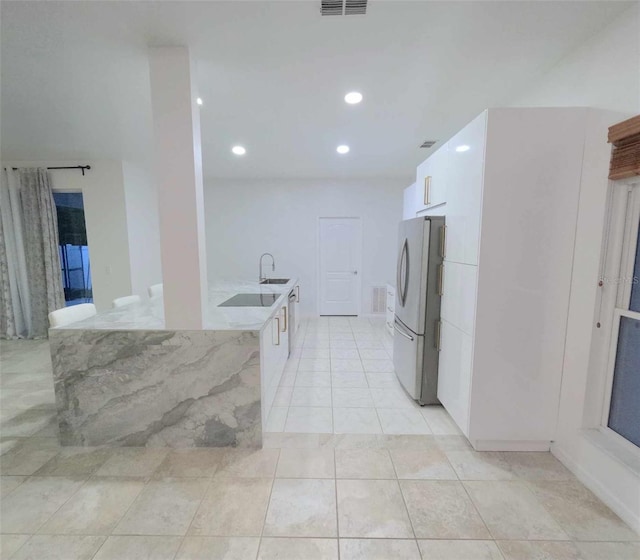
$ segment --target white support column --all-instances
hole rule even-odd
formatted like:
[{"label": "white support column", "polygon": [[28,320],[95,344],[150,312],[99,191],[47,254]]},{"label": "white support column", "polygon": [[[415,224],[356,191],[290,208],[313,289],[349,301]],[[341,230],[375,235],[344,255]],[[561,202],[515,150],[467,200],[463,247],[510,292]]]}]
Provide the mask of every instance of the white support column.
[{"label": "white support column", "polygon": [[202,329],[204,310],[207,303],[207,287],[202,164],[199,109],[196,103],[196,93],[193,82],[193,72],[188,49],[184,47],[157,47],[149,50],[151,95],[154,129],[154,169],[158,195],[165,322],[167,329]]}]

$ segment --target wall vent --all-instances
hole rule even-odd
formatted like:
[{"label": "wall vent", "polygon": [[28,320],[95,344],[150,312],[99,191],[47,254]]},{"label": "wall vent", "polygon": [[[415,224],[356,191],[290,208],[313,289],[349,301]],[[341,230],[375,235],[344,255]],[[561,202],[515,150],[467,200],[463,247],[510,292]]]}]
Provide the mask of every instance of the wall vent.
[{"label": "wall vent", "polygon": [[321,16],[362,15],[366,14],[368,0],[321,0]]},{"label": "wall vent", "polygon": [[434,146],[437,142],[438,141],[427,140],[420,145],[420,148],[430,148]]},{"label": "wall vent", "polygon": [[387,295],[386,286],[373,286],[372,289],[372,313],[379,313],[381,314],[386,312],[386,301]]}]

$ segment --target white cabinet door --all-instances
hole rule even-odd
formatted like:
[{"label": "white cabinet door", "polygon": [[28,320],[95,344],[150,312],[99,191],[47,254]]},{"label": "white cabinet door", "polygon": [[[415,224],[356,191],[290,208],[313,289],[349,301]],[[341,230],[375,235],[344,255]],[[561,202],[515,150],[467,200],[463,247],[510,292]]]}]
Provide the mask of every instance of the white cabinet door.
[{"label": "white cabinet door", "polygon": [[277,349],[273,343],[276,324],[276,320],[270,320],[261,333],[260,348],[261,388],[262,406],[262,415],[263,429],[266,424],[273,402],[279,382],[278,373],[278,362]]},{"label": "white cabinet door", "polygon": [[404,188],[403,199],[403,220],[414,218],[416,217],[417,207],[417,196],[416,192],[417,184],[415,183],[405,189]]},{"label": "white cabinet door", "polygon": [[443,319],[441,329],[441,350],[439,358],[438,377],[438,389],[437,394],[438,398],[463,433],[468,437],[469,429],[472,352],[472,337],[466,334]]},{"label": "white cabinet door", "polygon": [[271,343],[273,351],[275,372],[273,377],[277,380],[276,387],[278,386],[287,361],[289,352],[288,345],[288,329],[289,327],[287,314],[288,310],[285,304],[280,309],[277,315],[273,318],[271,327]]},{"label": "white cabinet door", "polygon": [[285,306],[282,306],[275,317],[266,325],[261,333],[260,348],[260,354],[262,410],[262,419],[264,428],[288,358],[288,329],[286,332],[284,322]]},{"label": "white cabinet door", "polygon": [[274,343],[277,347],[276,351],[278,356],[278,371],[277,376],[279,385],[280,378],[288,359],[289,351],[288,343],[289,335],[288,309],[286,304],[282,306],[277,317],[280,321],[275,321],[274,329],[280,329],[279,334],[276,332],[275,342]]},{"label": "white cabinet door", "polygon": [[472,337],[474,333],[477,288],[477,266],[451,262],[445,262],[443,269],[443,293],[441,303],[441,318]]},{"label": "white cabinet door", "polygon": [[446,214],[447,236],[446,260],[461,263],[477,265],[479,244],[484,162],[486,139],[486,127],[487,113],[485,111],[448,142],[449,166]]},{"label": "white cabinet door", "polygon": [[385,319],[385,327],[386,331],[389,335],[393,337],[394,335],[394,329],[393,327],[394,317],[393,313],[391,313],[387,312]]},{"label": "white cabinet door", "polygon": [[391,286],[387,284],[386,309],[386,329],[388,333],[392,336],[394,336],[394,330],[393,326],[395,315],[395,289]]},{"label": "white cabinet door", "polygon": [[433,185],[432,160],[434,153],[429,158],[424,161],[417,167],[416,176],[415,191],[414,196],[416,197],[414,202],[417,212],[429,207],[430,204],[427,204],[429,194],[428,189]]},{"label": "white cabinet door", "polygon": [[440,205],[447,202],[447,190],[449,167],[449,157],[447,145],[444,145],[435,152],[417,168],[416,181],[416,202],[417,212],[436,206]]},{"label": "white cabinet door", "polygon": [[[300,328],[301,322],[302,322],[300,314],[300,285],[295,285],[294,292],[296,296],[295,302],[291,303],[295,306],[295,334],[297,334]],[[300,342],[298,342],[297,346],[300,346]]]}]

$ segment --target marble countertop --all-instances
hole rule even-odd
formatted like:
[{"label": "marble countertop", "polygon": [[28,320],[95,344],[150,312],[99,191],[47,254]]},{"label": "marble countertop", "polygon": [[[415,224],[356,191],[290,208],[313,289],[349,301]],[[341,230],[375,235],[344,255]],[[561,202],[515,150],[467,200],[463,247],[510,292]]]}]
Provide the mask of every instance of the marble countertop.
[{"label": "marble countertop", "polygon": [[[268,285],[255,282],[221,282],[209,286],[209,299],[204,322],[203,330],[228,330],[259,331],[276,313],[285,302],[291,289],[298,283],[298,278],[293,278],[285,285]],[[162,297],[121,308],[116,308],[101,312],[90,318],[57,328],[54,330],[172,330],[165,327],[163,304]],[[239,293],[265,294],[270,293],[282,294],[271,307],[218,307],[219,304]]]}]

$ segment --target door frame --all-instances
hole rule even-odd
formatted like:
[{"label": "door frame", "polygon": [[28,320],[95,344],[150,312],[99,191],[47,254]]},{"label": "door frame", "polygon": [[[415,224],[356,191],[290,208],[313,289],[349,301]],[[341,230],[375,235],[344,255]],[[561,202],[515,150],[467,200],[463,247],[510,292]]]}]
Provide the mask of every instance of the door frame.
[{"label": "door frame", "polygon": [[[321,290],[322,282],[321,253],[321,228],[322,220],[329,219],[346,219],[357,220],[358,242],[359,251],[357,256],[358,278],[356,284],[356,307],[357,313],[355,316],[362,316],[362,272],[363,250],[364,245],[363,240],[363,229],[362,218],[359,216],[318,216],[317,221],[317,238],[316,261],[317,265],[316,291],[318,295],[316,308],[317,316],[321,316],[321,302],[322,294]],[[343,315],[348,317],[349,315]]]}]

